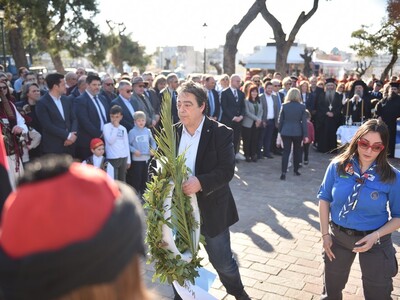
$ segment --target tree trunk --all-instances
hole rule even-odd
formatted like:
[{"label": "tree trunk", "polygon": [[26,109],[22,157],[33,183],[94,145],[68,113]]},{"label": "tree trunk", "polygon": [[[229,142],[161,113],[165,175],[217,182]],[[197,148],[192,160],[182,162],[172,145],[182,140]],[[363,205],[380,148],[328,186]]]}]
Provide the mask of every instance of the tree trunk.
[{"label": "tree trunk", "polygon": [[318,7],[319,0],[314,0],[313,8],[305,15],[305,11],[301,12],[296,22],[291,31],[287,40],[286,39],[286,35],[283,30],[282,25],[268,10],[266,6],[265,1],[261,5],[261,14],[266,21],[271,27],[273,31],[277,49],[276,56],[276,64],[275,71],[279,72],[283,75],[286,74],[287,68],[287,59],[289,51],[294,42],[296,36],[303,24],[310,19],[313,14],[317,11]]},{"label": "tree trunk", "polygon": [[393,47],[392,51],[392,55],[391,59],[389,63],[384,70],[381,75],[380,81],[385,82],[385,80],[388,75],[390,70],[392,69],[398,58],[398,48],[397,41],[395,41]]},{"label": "tree trunk", "polygon": [[235,73],[236,61],[237,45],[240,38],[243,33],[249,25],[255,19],[258,14],[260,10],[260,3],[266,0],[256,0],[247,13],[246,13],[238,24],[233,25],[226,35],[226,41],[224,47],[223,69],[226,74],[231,75]]},{"label": "tree trunk", "polygon": [[67,73],[65,71],[61,57],[59,54],[59,53],[54,54],[50,53],[51,58],[54,66],[57,72],[63,74]]},{"label": "tree trunk", "polygon": [[16,64],[17,69],[20,67],[28,67],[28,64],[27,59],[25,54],[25,50],[23,44],[23,40],[22,31],[21,29],[17,27],[18,28],[13,28],[9,30],[9,46],[14,59]]},{"label": "tree trunk", "polygon": [[219,62],[210,62],[209,64],[215,68],[217,72],[217,75],[221,75],[222,73],[222,69]]}]

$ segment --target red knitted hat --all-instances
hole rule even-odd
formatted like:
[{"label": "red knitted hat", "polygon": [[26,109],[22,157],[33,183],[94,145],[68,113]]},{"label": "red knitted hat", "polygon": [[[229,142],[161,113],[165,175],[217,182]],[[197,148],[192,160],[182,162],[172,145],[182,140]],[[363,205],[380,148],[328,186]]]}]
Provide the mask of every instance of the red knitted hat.
[{"label": "red knitted hat", "polygon": [[0,245],[10,257],[18,258],[39,252],[57,250],[67,245],[89,239],[99,231],[109,217],[114,207],[114,203],[120,194],[118,187],[105,173],[91,166],[84,166],[78,163],[73,163],[67,172],[51,179],[34,183],[27,186],[23,185],[15,192],[10,195],[5,204],[2,214],[2,222],[0,234]]},{"label": "red knitted hat", "polygon": [[92,149],[93,150],[102,145],[104,145],[104,142],[99,138],[93,138],[90,143],[90,149]]}]

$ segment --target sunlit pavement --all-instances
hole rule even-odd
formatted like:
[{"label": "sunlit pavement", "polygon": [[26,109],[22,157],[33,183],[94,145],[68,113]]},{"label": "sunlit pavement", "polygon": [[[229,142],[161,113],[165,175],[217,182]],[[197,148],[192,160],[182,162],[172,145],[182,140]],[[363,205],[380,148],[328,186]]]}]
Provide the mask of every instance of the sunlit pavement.
[{"label": "sunlit pavement", "polygon": [[[322,278],[323,266],[321,254],[322,249],[319,229],[317,192],[327,166],[333,155],[321,154],[310,149],[310,163],[299,170],[302,176],[294,176],[292,167],[286,177],[286,181],[279,181],[281,161],[281,156],[276,156],[272,159],[264,159],[249,163],[241,161],[238,165],[231,186],[239,212],[240,221],[231,228],[231,236],[233,252],[238,261],[243,282],[246,290],[252,299],[318,299],[322,288]],[[344,299],[363,299],[361,276],[358,260],[356,257],[345,291]],[[173,299],[172,287],[150,282],[153,273],[151,265],[144,265],[146,286],[153,292],[153,299]],[[210,291],[217,299],[224,299],[233,300],[234,298],[227,294],[217,277]],[[400,295],[400,275],[397,275],[394,279],[393,299],[397,299]],[[400,259],[400,235],[397,231],[392,236]],[[201,254],[204,258],[204,266],[215,273],[207,259],[206,254],[203,250]],[[400,160],[396,159],[391,161],[396,167],[400,168]]]}]

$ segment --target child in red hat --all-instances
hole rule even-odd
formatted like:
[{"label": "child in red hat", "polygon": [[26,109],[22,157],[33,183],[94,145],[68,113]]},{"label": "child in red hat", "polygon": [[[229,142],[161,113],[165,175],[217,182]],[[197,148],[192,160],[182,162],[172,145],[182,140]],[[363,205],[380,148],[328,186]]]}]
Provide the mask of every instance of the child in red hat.
[{"label": "child in red hat", "polygon": [[88,158],[81,163],[95,166],[96,167],[105,171],[110,177],[110,178],[114,179],[114,169],[113,167],[104,156],[105,149],[104,144],[104,142],[99,138],[93,138],[90,143],[90,148],[93,155]]}]

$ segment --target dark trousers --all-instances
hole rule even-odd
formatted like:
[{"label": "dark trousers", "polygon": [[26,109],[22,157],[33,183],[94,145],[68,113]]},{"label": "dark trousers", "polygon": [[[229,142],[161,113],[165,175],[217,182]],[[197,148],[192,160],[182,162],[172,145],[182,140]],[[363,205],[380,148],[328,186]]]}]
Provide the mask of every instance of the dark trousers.
[{"label": "dark trousers", "polygon": [[302,136],[285,136],[281,136],[283,143],[284,147],[283,151],[282,160],[282,173],[286,173],[288,166],[288,162],[291,150],[293,143],[293,160],[294,172],[298,172],[299,166],[301,159],[301,146]]},{"label": "dark trousers", "polygon": [[257,154],[257,148],[260,129],[255,126],[255,122],[253,122],[252,128],[242,127],[243,152],[244,151],[245,158],[255,158]]},{"label": "dark trousers", "polygon": [[137,192],[142,196],[145,190],[148,177],[148,165],[147,161],[132,161],[131,168],[130,166],[129,173],[129,177],[127,174],[127,183],[136,189]]},{"label": "dark trousers", "polygon": [[271,120],[267,120],[267,124],[265,128],[264,126],[261,133],[259,137],[258,146],[258,155],[261,156],[261,151],[263,148],[263,155],[265,156],[269,156],[271,155],[271,151],[273,135],[275,127],[275,123],[274,119],[269,119]]},{"label": "dark trousers", "polygon": [[242,127],[241,122],[232,122],[231,127],[233,130],[234,135],[233,140],[233,142],[235,153],[238,153],[239,151],[240,143],[241,133],[241,129]]},{"label": "dark trousers", "polygon": [[309,161],[309,157],[308,159],[309,153],[310,143],[305,143],[304,142],[303,147],[304,161]]},{"label": "dark trousers", "polygon": [[[233,256],[231,248],[230,239],[230,235],[229,228],[228,228],[215,237],[211,237],[203,233],[206,242],[205,249],[209,257],[209,260],[217,272],[222,283],[226,289],[228,293],[234,296],[239,296],[243,293],[244,287],[241,280],[239,271],[237,263]],[[174,289],[175,295],[175,300],[181,299]]]},{"label": "dark trousers", "polygon": [[114,178],[115,180],[119,180],[125,182],[126,182],[127,162],[127,157],[123,157],[125,158],[109,159],[107,160],[110,162],[114,169]]},{"label": "dark trousers", "polygon": [[[368,252],[359,253],[359,260],[362,276],[364,295],[365,299],[370,300],[383,299],[381,300],[391,299],[391,292],[393,289],[392,277],[396,275],[398,271],[397,261],[395,255],[395,250],[392,243],[391,235],[387,235],[380,238],[381,244],[375,244]],[[323,252],[323,256],[325,264],[324,275],[324,288],[320,299],[331,300],[338,300],[342,299],[342,292],[347,282],[352,264],[356,255],[352,250],[356,242],[360,240],[363,236],[349,236],[335,227],[332,227],[332,238],[333,244],[331,248],[336,258],[331,262]]]}]

